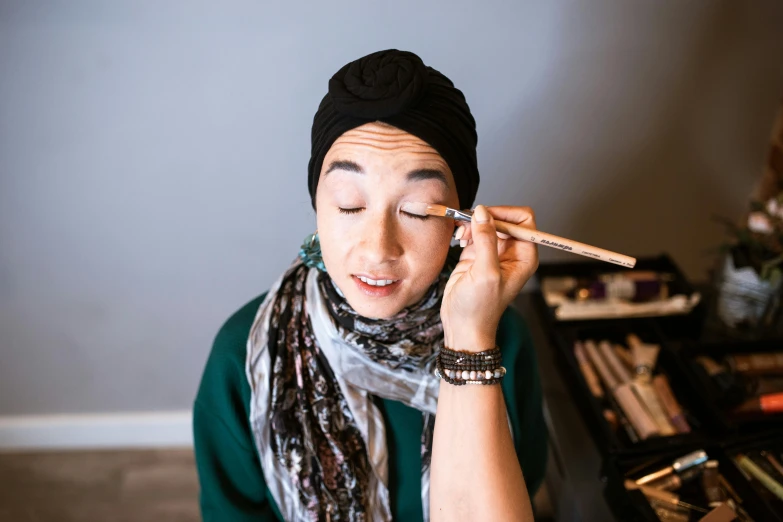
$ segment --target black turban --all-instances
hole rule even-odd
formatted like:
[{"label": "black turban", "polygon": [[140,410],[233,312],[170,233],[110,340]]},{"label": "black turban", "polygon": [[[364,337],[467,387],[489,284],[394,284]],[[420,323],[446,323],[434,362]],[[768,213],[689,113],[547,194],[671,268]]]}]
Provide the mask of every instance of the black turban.
[{"label": "black turban", "polygon": [[391,49],[371,54],[345,65],[330,79],[328,92],[321,102],[313,122],[311,140],[311,157],[308,169],[308,182],[312,203],[315,209],[315,195],[325,155],[337,138],[347,131],[368,123],[378,121],[391,125],[418,137],[434,148],[445,160],[453,174],[461,208],[469,208],[474,201],[479,183],[479,176],[476,153],[477,137],[475,121],[463,95],[448,78],[433,68],[425,66],[421,59],[413,53]]}]

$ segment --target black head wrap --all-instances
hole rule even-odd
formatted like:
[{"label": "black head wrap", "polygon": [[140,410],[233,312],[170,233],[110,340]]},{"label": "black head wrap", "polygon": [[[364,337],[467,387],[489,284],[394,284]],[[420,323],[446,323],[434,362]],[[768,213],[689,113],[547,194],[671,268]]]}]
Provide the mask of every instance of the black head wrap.
[{"label": "black head wrap", "polygon": [[379,121],[391,125],[418,137],[434,148],[445,160],[452,172],[456,185],[461,208],[469,208],[474,201],[479,183],[476,150],[477,140],[476,125],[464,96],[449,79],[433,68],[425,66],[421,59],[413,53],[391,49],[371,54],[345,65],[329,80],[329,91],[321,102],[313,121],[311,141],[311,157],[308,170],[308,185],[314,209],[316,190],[325,155],[338,137],[347,131],[370,122]]}]

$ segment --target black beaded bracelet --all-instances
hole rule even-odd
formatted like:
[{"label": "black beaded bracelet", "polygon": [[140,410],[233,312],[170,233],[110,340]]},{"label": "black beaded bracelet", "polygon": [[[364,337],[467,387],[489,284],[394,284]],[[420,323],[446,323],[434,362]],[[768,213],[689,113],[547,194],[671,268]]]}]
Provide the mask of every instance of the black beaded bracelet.
[{"label": "black beaded bracelet", "polygon": [[441,353],[440,355],[443,360],[447,360],[458,364],[479,363],[493,362],[501,359],[502,357],[500,353],[485,356],[477,358],[467,357],[460,355],[455,355],[448,353]]},{"label": "black beaded bracelet", "polygon": [[443,347],[440,352],[441,354],[455,356],[464,357],[472,359],[479,359],[488,356],[493,356],[498,355],[502,352],[500,350],[497,346],[491,349],[479,352],[466,352],[453,350],[447,347]]},{"label": "black beaded bracelet", "polygon": [[502,358],[501,351],[497,348],[477,353],[467,352],[459,352],[446,348],[442,348],[437,358],[443,369],[463,371],[480,371],[493,370],[500,366],[502,362]]},{"label": "black beaded bracelet", "polygon": [[476,353],[468,352],[460,352],[443,347],[440,352],[440,356],[445,359],[470,362],[479,362],[496,360],[501,358],[501,352],[499,348]]}]

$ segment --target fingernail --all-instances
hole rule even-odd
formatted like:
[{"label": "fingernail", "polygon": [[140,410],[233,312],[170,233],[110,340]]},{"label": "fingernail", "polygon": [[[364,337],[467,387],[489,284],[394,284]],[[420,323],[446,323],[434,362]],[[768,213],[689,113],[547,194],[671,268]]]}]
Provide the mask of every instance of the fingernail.
[{"label": "fingernail", "polygon": [[489,215],[487,211],[485,206],[479,204],[474,211],[474,215],[477,223],[486,223],[489,219]]},{"label": "fingernail", "polygon": [[460,240],[460,247],[464,248],[465,247],[467,246],[468,242],[467,240]]},{"label": "fingernail", "polygon": [[461,225],[462,226],[459,226],[454,236],[455,240],[460,240],[462,236],[463,236],[465,231],[465,227]]}]

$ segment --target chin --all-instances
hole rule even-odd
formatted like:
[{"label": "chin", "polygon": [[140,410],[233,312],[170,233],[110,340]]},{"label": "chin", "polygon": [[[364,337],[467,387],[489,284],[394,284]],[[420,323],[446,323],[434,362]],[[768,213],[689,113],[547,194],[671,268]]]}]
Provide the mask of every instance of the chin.
[{"label": "chin", "polygon": [[405,307],[404,303],[399,302],[395,299],[385,298],[370,298],[365,296],[357,295],[353,292],[346,295],[346,299],[353,309],[361,316],[372,319],[389,319],[398,313]]}]

